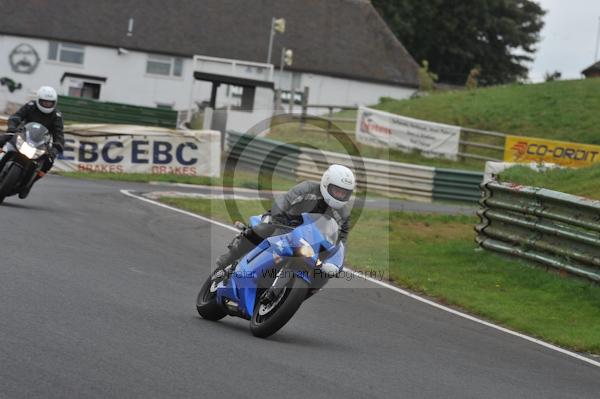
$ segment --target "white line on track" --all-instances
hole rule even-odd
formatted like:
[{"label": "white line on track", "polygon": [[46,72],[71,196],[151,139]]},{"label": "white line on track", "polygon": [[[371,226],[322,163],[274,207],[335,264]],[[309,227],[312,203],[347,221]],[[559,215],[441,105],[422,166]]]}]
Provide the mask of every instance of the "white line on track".
[{"label": "white line on track", "polygon": [[[419,296],[415,294],[392,285],[366,276],[355,272],[345,266],[345,269],[359,277],[413,299],[423,303],[447,312],[482,325],[489,327],[507,334],[518,337],[533,343],[552,350],[582,361],[594,366],[600,367],[600,362],[535,338],[511,330],[494,324],[448,307]],[[194,218],[210,223],[235,232],[239,232],[239,230],[229,225],[193,213],[133,194],[131,190],[119,190],[123,195],[161,207]]]}]

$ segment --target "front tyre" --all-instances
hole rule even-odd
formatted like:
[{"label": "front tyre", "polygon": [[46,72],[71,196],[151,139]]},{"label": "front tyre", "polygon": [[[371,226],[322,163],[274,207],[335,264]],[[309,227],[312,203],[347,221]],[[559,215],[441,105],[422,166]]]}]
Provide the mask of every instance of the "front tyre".
[{"label": "front tyre", "polygon": [[2,171],[2,174],[0,182],[0,198],[3,201],[5,197],[9,195],[14,189],[18,183],[21,176],[22,171],[20,167],[12,165],[7,171]]},{"label": "front tyre", "polygon": [[217,302],[217,297],[216,286],[219,281],[213,281],[212,275],[207,278],[207,279],[202,286],[197,297],[196,306],[198,313],[202,318],[213,321],[217,321],[225,317],[227,314],[223,307]]},{"label": "front tyre", "polygon": [[250,329],[253,335],[257,337],[264,338],[269,337],[280,329],[291,319],[307,296],[309,287],[305,281],[295,275],[286,287],[285,287],[280,295],[268,304],[262,304],[259,300],[255,307],[250,323]]}]

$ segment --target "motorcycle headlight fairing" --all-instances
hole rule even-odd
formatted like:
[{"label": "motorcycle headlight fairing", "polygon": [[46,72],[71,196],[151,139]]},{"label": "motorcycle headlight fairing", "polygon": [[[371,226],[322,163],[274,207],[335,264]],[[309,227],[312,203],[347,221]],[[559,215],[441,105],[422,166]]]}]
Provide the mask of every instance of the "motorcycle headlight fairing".
[{"label": "motorcycle headlight fairing", "polygon": [[306,240],[302,239],[300,241],[300,246],[295,249],[295,254],[302,257],[309,258],[314,258],[315,254],[315,253],[312,247]]},{"label": "motorcycle headlight fairing", "polygon": [[28,143],[24,141],[18,146],[18,148],[19,152],[26,156],[26,157],[30,159],[34,158],[34,157],[38,151],[37,148],[36,148],[32,146]]},{"label": "motorcycle headlight fairing", "polygon": [[28,158],[33,159],[39,158],[44,152],[44,150],[41,150],[31,144],[20,136],[17,136],[16,145],[17,150]]}]

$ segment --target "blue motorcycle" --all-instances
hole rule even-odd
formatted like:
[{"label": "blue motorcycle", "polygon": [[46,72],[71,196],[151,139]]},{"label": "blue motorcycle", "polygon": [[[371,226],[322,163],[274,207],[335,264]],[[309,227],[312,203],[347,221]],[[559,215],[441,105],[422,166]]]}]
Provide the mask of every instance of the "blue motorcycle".
[{"label": "blue motorcycle", "polygon": [[[254,336],[265,338],[273,334],[283,327],[294,315],[302,303],[322,288],[330,278],[339,274],[343,267],[345,248],[343,243],[339,242],[339,224],[328,215],[303,213],[302,223],[296,227],[278,226],[284,234],[267,238],[238,262],[227,269],[214,271],[204,283],[198,295],[196,304],[198,312],[205,319],[216,321],[228,315],[243,318],[250,321],[250,329]],[[255,226],[263,222],[262,216],[252,216],[249,225]]]}]

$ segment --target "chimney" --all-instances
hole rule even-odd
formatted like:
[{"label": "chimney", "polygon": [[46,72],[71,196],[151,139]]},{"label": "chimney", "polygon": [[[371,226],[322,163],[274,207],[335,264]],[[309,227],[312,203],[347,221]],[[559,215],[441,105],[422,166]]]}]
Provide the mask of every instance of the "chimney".
[{"label": "chimney", "polygon": [[127,36],[129,37],[133,36],[134,20],[134,18],[132,17],[130,17],[128,23],[128,29]]}]

